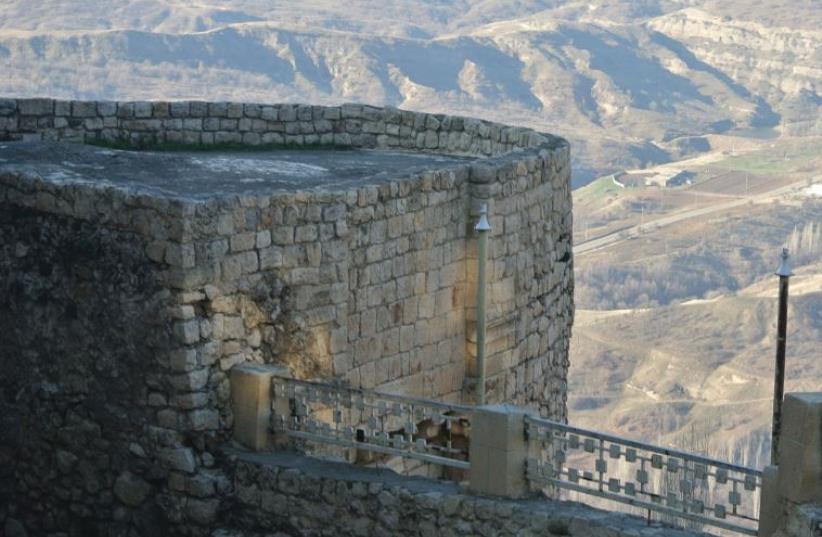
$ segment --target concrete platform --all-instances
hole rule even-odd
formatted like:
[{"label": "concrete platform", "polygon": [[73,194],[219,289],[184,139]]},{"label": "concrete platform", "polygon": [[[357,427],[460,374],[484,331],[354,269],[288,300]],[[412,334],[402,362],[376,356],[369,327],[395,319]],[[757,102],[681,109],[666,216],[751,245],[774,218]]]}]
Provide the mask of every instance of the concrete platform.
[{"label": "concrete platform", "polygon": [[61,184],[97,184],[122,188],[170,198],[196,200],[211,199],[240,194],[255,194],[291,191],[343,190],[366,184],[378,184],[426,170],[447,168],[468,162],[473,158],[417,152],[361,149],[332,150],[202,151],[183,152],[125,151],[85,145],[50,142],[2,142],[0,146],[0,173],[12,171],[38,176],[49,182]]}]

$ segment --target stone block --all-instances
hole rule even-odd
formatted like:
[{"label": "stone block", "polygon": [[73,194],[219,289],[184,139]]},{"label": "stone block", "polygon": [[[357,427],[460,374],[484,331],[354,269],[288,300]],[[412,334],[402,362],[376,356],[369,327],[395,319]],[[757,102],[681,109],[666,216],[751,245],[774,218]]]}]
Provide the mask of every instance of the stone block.
[{"label": "stone block", "polygon": [[275,366],[245,363],[233,367],[230,374],[231,388],[231,406],[234,418],[233,427],[233,435],[235,440],[252,450],[259,451],[269,448],[271,444],[269,429],[271,423],[272,401],[272,377],[277,376],[289,376],[287,368]]},{"label": "stone block", "polygon": [[187,118],[182,120],[182,127],[188,131],[199,131],[203,129],[203,119],[199,118]]},{"label": "stone block", "polygon": [[[16,117],[0,117],[0,130],[11,131],[17,130],[18,120]],[[62,126],[58,124],[57,118],[55,121],[55,127],[59,128]]]},{"label": "stone block", "polygon": [[245,355],[241,353],[235,353],[225,357],[220,360],[220,370],[226,371],[232,369],[233,367],[246,361]]},{"label": "stone block", "polygon": [[199,409],[197,410],[193,410],[187,414],[187,424],[190,429],[195,431],[214,430],[219,429],[219,415],[216,410],[208,409]]},{"label": "stone block", "polygon": [[187,320],[189,321],[176,322],[173,326],[173,331],[178,340],[182,343],[187,344],[192,344],[198,342],[200,336],[199,323],[195,320]]},{"label": "stone block", "polygon": [[168,243],[165,250],[165,262],[174,267],[187,268],[192,268],[196,265],[195,258],[195,249],[193,244],[186,244]]},{"label": "stone block", "polygon": [[169,104],[169,109],[171,117],[184,118],[189,117],[190,113],[190,103],[187,101],[181,101],[177,102],[173,102]]},{"label": "stone block", "polygon": [[152,117],[153,110],[153,106],[151,102],[140,101],[140,102],[133,102],[134,117],[139,118],[148,118]]},{"label": "stone block", "polygon": [[264,270],[281,267],[283,264],[283,253],[282,249],[276,246],[266,248],[259,251],[260,269]]},{"label": "stone block", "polygon": [[112,117],[116,115],[117,111],[117,103],[108,101],[97,102],[97,111],[98,115],[105,117]]},{"label": "stone block", "polygon": [[54,108],[54,101],[51,99],[42,99],[37,98],[33,99],[21,99],[17,101],[18,112],[22,115],[37,115],[37,116],[53,114]]},{"label": "stone block", "polygon": [[204,392],[193,392],[191,393],[187,393],[175,396],[172,401],[171,404],[182,410],[189,410],[204,407],[208,402],[208,394]]},{"label": "stone block", "polygon": [[269,230],[264,230],[256,233],[256,241],[255,245],[257,249],[263,249],[268,248],[271,244],[271,234]]},{"label": "stone block", "polygon": [[170,114],[169,113],[169,103],[162,101],[155,101],[150,103],[151,107],[151,113],[153,117],[158,118],[168,118]]},{"label": "stone block", "polygon": [[197,351],[192,348],[182,348],[171,352],[169,356],[169,368],[174,371],[179,372],[188,372],[193,370],[198,366]]},{"label": "stone block", "polygon": [[204,102],[198,101],[193,101],[189,103],[189,117],[205,117],[208,113],[208,104]]},{"label": "stone block", "polygon": [[244,113],[244,105],[241,103],[228,103],[226,113],[227,117],[232,118],[239,118],[243,117]]},{"label": "stone block", "polygon": [[778,486],[778,468],[775,466],[768,466],[763,469],[762,487],[759,518],[760,522],[759,527],[759,537],[771,537],[784,522],[784,508]]},{"label": "stone block", "polygon": [[0,99],[0,116],[9,116],[15,113],[17,109],[17,101],[13,99]]},{"label": "stone block", "polygon": [[471,467],[469,473],[469,487],[472,491],[483,494],[516,498],[526,495],[528,491],[525,469],[527,454],[527,443],[524,432],[524,418],[527,411],[523,408],[510,405],[488,405],[476,409],[472,416],[472,427],[470,449]]},{"label": "stone block", "polygon": [[784,401],[779,459],[779,491],[785,499],[797,503],[822,502],[822,392],[818,393],[795,393],[787,394]]},{"label": "stone block", "polygon": [[231,252],[239,252],[251,250],[255,247],[256,235],[254,232],[248,232],[235,235],[233,235],[230,239]]},{"label": "stone block", "polygon": [[285,225],[283,226],[279,226],[271,230],[272,242],[278,245],[289,245],[294,243],[294,228],[290,226]]},{"label": "stone block", "polygon": [[209,370],[204,368],[188,372],[184,374],[169,377],[169,381],[172,387],[180,391],[189,392],[200,390],[206,386],[209,376]]},{"label": "stone block", "polygon": [[259,269],[259,260],[256,252],[252,251],[248,251],[227,257],[222,261],[221,265],[224,279],[235,279],[244,274],[249,274],[255,272]]},{"label": "stone block", "polygon": [[117,498],[126,505],[130,507],[136,507],[142,504],[148,496],[152,488],[145,480],[127,471],[120,474],[116,480],[114,486],[114,493]]},{"label": "stone block", "polygon": [[238,316],[225,316],[223,319],[223,330],[222,334],[225,339],[243,339],[245,336],[245,325],[242,317]]},{"label": "stone block", "polygon": [[167,469],[180,471],[186,473],[194,473],[196,466],[196,460],[194,454],[190,448],[170,448],[161,450],[158,452],[158,458],[162,465]]}]

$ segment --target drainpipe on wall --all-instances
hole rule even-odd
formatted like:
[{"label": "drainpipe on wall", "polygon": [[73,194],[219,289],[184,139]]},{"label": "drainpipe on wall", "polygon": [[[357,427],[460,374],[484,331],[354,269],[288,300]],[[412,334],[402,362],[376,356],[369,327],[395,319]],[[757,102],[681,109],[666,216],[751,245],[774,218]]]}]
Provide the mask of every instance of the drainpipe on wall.
[{"label": "drainpipe on wall", "polygon": [[777,343],[775,367],[772,433],[771,465],[779,465],[779,444],[781,429],[783,399],[784,395],[785,357],[789,279],[792,273],[788,250],[784,247],[781,257],[781,263],[775,274],[779,277],[779,304],[777,334]]},{"label": "drainpipe on wall", "polygon": [[486,325],[486,270],[487,242],[488,234],[491,228],[487,218],[487,204],[482,204],[480,211],[480,218],[474,229],[478,232],[478,268],[476,328],[477,332],[477,383],[476,387],[477,393],[477,405],[485,405],[485,347]]}]

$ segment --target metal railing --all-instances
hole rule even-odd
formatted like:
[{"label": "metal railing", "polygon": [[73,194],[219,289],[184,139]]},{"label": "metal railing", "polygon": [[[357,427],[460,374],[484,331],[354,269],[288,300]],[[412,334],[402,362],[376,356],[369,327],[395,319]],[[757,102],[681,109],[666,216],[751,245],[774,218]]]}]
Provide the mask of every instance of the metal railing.
[{"label": "metal railing", "polygon": [[462,432],[468,425],[473,407],[394,395],[330,384],[276,377],[272,378],[273,401],[272,426],[275,433],[284,434],[291,438],[316,444],[337,446],[352,449],[398,456],[459,469],[469,469],[467,438]]},{"label": "metal railing", "polygon": [[[527,415],[524,419],[528,450],[525,468],[526,478],[533,489],[553,488],[618,502],[649,513],[655,512],[667,523],[690,521],[692,529],[707,525],[757,536],[759,497],[762,485],[762,471],[686,452],[622,438]],[[462,470],[470,470],[468,441],[475,407],[350,388],[342,385],[276,377],[272,378],[273,408],[271,426],[275,433],[295,441],[308,453],[324,455],[337,448],[345,452],[347,461],[363,451],[401,457]]]},{"label": "metal railing", "polygon": [[538,418],[525,417],[526,430],[529,446],[529,458],[527,462],[527,477],[533,483],[577,492],[619,502],[675,519],[686,519],[698,524],[710,525],[750,535],[757,535],[759,494],[762,484],[762,472],[757,470],[685,452],[621,438]]}]

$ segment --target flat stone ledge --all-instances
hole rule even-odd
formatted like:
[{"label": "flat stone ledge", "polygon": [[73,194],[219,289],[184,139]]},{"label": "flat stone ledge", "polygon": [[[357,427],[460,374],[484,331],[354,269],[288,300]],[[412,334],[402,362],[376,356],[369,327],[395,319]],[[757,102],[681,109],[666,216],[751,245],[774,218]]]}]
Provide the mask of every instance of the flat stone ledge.
[{"label": "flat stone ledge", "polygon": [[414,493],[423,493],[436,492],[452,494],[458,494],[463,490],[457,483],[441,481],[419,477],[403,476],[387,469],[375,468],[369,468],[341,462],[328,461],[306,456],[295,452],[282,451],[263,453],[251,452],[236,446],[229,446],[222,448],[225,454],[239,461],[263,467],[285,469],[296,469],[313,478],[331,479],[348,482],[380,483],[386,486],[400,486]]},{"label": "flat stone ledge", "polygon": [[435,170],[452,170],[469,165],[476,157],[454,156],[415,151],[352,148],[341,150],[316,148],[303,150],[275,149],[263,151],[238,150],[160,151],[115,150],[88,145],[53,142],[0,142],[0,173],[9,172],[39,178],[58,187],[77,185],[108,187],[155,197],[196,201],[204,201],[241,195],[258,196],[296,192],[344,192],[365,186],[385,184]]}]

